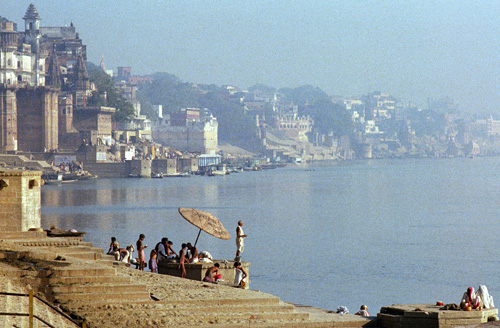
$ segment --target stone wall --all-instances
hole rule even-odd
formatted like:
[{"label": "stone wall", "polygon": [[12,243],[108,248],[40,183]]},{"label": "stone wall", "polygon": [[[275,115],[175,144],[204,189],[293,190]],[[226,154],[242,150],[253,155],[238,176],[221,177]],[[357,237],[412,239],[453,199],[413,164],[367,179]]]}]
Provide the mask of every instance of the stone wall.
[{"label": "stone wall", "polygon": [[8,88],[0,87],[0,151],[4,152],[17,150],[17,105],[15,92],[13,88],[9,89]]},{"label": "stone wall", "polygon": [[40,190],[41,184],[41,172],[37,171],[0,171],[0,231],[27,231],[31,228],[39,228],[41,225],[41,194]]},{"label": "stone wall", "polygon": [[49,88],[42,87],[36,88],[23,88],[18,90],[16,94],[17,100],[18,150],[40,152],[58,149],[58,92]]},{"label": "stone wall", "polygon": [[129,161],[112,163],[106,163],[84,162],[84,169],[92,174],[96,175],[100,178],[114,178],[137,177],[145,177],[149,178],[151,175],[151,160],[133,160]]},{"label": "stone wall", "polygon": [[173,158],[171,159],[156,159],[152,161],[151,171],[155,173],[172,174],[178,173],[177,172],[177,159]]},{"label": "stone wall", "polygon": [[151,177],[151,160],[132,160],[126,162],[130,163],[130,169],[129,176],[134,177]]}]

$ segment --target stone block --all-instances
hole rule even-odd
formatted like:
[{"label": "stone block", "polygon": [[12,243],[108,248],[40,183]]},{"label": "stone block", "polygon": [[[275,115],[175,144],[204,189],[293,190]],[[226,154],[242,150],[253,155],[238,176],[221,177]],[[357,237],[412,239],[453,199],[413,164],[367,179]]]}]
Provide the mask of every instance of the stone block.
[{"label": "stone block", "polygon": [[[40,227],[41,221],[41,198],[40,194],[41,176],[41,172],[37,171],[19,171],[14,170],[10,171],[0,171],[0,180],[4,181],[3,186],[0,190],[0,225],[4,231],[26,231],[30,228],[35,228]],[[7,230],[5,226],[10,226],[11,228]],[[4,182],[8,180],[8,184]]]}]

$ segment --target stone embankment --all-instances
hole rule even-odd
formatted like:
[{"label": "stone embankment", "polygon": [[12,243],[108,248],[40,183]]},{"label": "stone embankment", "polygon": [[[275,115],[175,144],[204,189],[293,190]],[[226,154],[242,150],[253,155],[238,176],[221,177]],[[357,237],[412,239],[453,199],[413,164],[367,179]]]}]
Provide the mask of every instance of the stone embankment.
[{"label": "stone embankment", "polygon": [[[26,292],[29,284],[39,296],[71,315],[80,323],[85,321],[89,327],[208,327],[224,328],[240,326],[261,327],[373,327],[375,320],[352,315],[342,315],[315,308],[295,306],[281,301],[278,297],[265,293],[144,272],[126,267],[104,254],[102,250],[78,238],[48,238],[41,232],[13,232],[0,236],[0,273],[1,278],[0,291]],[[22,312],[27,309],[24,305],[9,299],[3,304],[9,308],[0,312]],[[19,317],[4,316],[0,315],[0,320],[15,322]],[[49,320],[59,320],[56,315],[44,315]],[[70,325],[58,322],[55,327],[75,327]]]}]

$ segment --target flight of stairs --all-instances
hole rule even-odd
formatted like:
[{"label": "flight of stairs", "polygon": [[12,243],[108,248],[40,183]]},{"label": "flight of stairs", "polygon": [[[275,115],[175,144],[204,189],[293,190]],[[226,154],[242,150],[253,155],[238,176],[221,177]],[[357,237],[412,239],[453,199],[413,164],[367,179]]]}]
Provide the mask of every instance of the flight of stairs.
[{"label": "flight of stairs", "polygon": [[[228,328],[242,325],[252,327],[360,327],[373,326],[373,321],[354,316],[349,317],[325,312],[312,314],[306,310],[297,311],[294,305],[281,301],[278,297],[260,292],[183,279],[176,277],[156,275],[124,267],[123,263],[114,261],[113,256],[105,255],[102,249],[94,248],[92,244],[76,238],[43,238],[33,233],[31,238],[20,238],[14,235],[10,242],[24,249],[30,250],[29,254],[18,252],[13,256],[11,252],[3,257],[10,256],[12,260],[22,261],[39,255],[51,264],[49,270],[44,269],[44,262],[35,263],[37,270],[32,270],[33,278],[40,282],[39,291],[45,294],[47,300],[55,304],[81,322],[85,320],[89,327],[109,328],[124,327],[205,327]],[[137,279],[138,275],[148,275],[144,278],[165,279],[165,284],[174,287],[176,293],[160,299],[149,291],[144,279]],[[132,271],[135,276],[129,275]]]}]

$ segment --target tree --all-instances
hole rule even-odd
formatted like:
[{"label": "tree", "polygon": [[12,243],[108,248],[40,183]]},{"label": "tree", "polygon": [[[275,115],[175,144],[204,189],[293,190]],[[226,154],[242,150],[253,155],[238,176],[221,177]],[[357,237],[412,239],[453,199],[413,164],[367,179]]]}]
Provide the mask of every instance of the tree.
[{"label": "tree", "polygon": [[310,115],[315,121],[314,125],[322,134],[328,134],[331,132],[338,136],[351,134],[354,128],[352,120],[346,110],[340,105],[333,103],[328,95],[320,88],[309,85],[306,85],[295,88],[284,88],[279,90],[286,97],[294,102],[294,104],[299,106],[299,115]]},{"label": "tree", "polygon": [[122,95],[121,95],[119,90],[115,85],[111,77],[102,71],[100,67],[87,61],[87,69],[90,82],[95,84],[97,89],[88,100],[88,104],[91,106],[108,106],[116,108],[116,112],[113,116],[113,120],[120,122],[129,120],[134,116],[135,112],[132,104]]},{"label": "tree", "polygon": [[200,104],[201,106],[209,109],[217,119],[219,124],[219,140],[229,142],[235,144],[242,144],[253,145],[257,143],[256,128],[254,118],[246,114],[243,105],[238,102],[233,101],[227,96],[227,92],[221,89],[219,92],[210,92],[200,98]]}]

